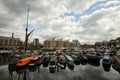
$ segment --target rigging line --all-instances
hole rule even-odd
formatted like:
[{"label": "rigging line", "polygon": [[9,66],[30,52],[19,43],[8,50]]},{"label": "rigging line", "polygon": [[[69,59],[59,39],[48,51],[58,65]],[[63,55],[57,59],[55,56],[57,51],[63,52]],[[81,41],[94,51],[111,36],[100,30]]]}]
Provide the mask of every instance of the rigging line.
[{"label": "rigging line", "polygon": [[33,33],[31,33],[30,37],[31,38],[27,40],[30,40],[28,41],[29,43],[31,39],[33,35]]}]

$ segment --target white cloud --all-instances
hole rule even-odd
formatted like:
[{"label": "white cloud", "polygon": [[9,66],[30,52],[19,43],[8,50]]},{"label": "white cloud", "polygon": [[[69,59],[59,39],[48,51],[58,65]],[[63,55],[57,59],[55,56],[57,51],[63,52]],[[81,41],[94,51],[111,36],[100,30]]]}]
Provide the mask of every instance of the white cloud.
[{"label": "white cloud", "polygon": [[[119,27],[120,25],[120,7],[114,7],[103,9],[105,8],[96,11],[95,12],[89,15],[85,15],[81,16],[80,21],[76,22],[74,21],[75,17],[73,15],[69,16],[65,16],[64,18],[59,17],[60,15],[64,15],[64,13],[69,12],[77,13],[81,13],[90,7],[93,3],[97,2],[97,0],[49,0],[51,1],[45,0],[37,0],[33,1],[33,0],[29,3],[31,4],[30,6],[29,25],[30,23],[33,27],[29,29],[29,31],[34,28],[35,30],[32,39],[38,37],[42,43],[43,41],[44,40],[53,37],[59,38],[70,39],[77,39],[82,41],[83,42],[90,42],[92,43],[96,41],[100,41],[105,39],[105,36],[108,36],[109,40],[111,38],[117,37],[120,29]],[[26,22],[27,2],[28,4],[27,0],[16,0],[11,2],[3,0],[2,0],[0,4],[0,10],[1,8],[0,17],[0,35],[7,36],[11,36],[12,31],[13,32],[15,33],[15,37],[18,37],[24,40],[25,35],[25,29],[23,26]]]}]

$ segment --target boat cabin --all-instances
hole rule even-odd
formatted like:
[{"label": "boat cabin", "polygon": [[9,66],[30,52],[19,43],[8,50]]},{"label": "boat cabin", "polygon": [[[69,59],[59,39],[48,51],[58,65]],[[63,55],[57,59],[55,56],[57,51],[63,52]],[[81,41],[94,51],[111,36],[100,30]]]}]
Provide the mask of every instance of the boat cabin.
[{"label": "boat cabin", "polygon": [[109,54],[105,54],[103,57],[103,63],[107,63],[110,64],[110,55]]}]

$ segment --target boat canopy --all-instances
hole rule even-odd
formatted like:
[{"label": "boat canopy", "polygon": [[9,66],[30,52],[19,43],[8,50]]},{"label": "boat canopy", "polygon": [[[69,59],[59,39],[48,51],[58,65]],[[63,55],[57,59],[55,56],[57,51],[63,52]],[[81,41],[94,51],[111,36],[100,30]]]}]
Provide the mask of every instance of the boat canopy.
[{"label": "boat canopy", "polygon": [[110,59],[110,55],[106,54],[108,55],[104,55],[103,58],[104,59]]},{"label": "boat canopy", "polygon": [[46,55],[50,53],[48,52],[42,52],[42,54]]}]

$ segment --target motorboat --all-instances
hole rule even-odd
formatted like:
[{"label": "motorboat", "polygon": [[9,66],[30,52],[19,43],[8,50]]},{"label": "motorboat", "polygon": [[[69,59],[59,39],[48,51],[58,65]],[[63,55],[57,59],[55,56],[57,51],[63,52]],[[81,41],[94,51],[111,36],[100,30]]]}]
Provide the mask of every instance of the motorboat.
[{"label": "motorboat", "polygon": [[102,65],[104,69],[104,71],[109,71],[111,66],[110,54],[105,53],[102,60]]},{"label": "motorboat", "polygon": [[54,73],[56,70],[57,58],[55,55],[51,55],[51,58],[49,64],[49,69],[50,73]]}]

